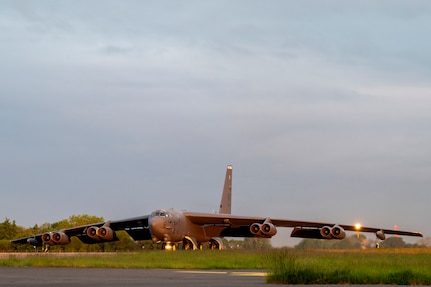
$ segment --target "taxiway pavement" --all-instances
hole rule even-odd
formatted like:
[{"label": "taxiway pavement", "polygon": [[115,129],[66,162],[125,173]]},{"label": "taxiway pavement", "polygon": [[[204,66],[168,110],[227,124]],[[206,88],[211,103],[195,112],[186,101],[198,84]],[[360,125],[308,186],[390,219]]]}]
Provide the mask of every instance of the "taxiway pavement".
[{"label": "taxiway pavement", "polygon": [[144,286],[153,287],[168,286],[206,287],[262,286],[266,286],[264,274],[262,271],[226,270],[215,270],[211,271],[197,270],[148,269],[118,269],[96,268],[48,268],[26,267],[0,267],[0,286],[65,286],[101,286],[105,287],[118,286]]}]

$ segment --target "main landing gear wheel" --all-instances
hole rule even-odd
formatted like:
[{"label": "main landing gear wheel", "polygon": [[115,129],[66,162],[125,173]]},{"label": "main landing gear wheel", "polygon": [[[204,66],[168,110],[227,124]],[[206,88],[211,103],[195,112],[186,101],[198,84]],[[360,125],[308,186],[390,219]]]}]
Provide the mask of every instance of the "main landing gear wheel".
[{"label": "main landing gear wheel", "polygon": [[183,249],[186,250],[201,250],[203,249],[203,245],[201,243],[195,242],[190,239],[186,238],[184,238],[183,241]]},{"label": "main landing gear wheel", "polygon": [[183,249],[186,250],[193,250],[193,244],[190,240],[186,239],[184,239],[183,242]]},{"label": "main landing gear wheel", "polygon": [[209,249],[214,250],[220,250],[224,247],[223,246],[221,239],[217,238],[212,238],[209,242]]}]

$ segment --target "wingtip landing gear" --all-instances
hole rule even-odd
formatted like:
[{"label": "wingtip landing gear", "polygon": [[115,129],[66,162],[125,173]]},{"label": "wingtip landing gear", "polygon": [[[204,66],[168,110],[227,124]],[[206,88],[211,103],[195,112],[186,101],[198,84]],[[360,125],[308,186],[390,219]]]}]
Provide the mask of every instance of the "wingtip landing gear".
[{"label": "wingtip landing gear", "polygon": [[386,239],[386,237],[383,229],[380,230],[375,233],[376,237],[376,248],[380,248],[381,241]]},{"label": "wingtip landing gear", "polygon": [[377,238],[375,247],[376,249],[380,248],[381,241],[382,240],[378,239]]}]

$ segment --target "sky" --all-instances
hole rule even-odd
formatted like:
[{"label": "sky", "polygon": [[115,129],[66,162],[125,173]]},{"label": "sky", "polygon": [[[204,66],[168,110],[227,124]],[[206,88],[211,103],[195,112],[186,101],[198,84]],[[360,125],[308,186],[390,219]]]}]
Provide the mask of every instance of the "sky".
[{"label": "sky", "polygon": [[[0,6],[0,220],[8,218],[25,227],[62,220],[72,215],[89,214],[114,220],[148,214],[158,208],[173,208],[212,213],[218,209],[227,164],[233,165],[233,214],[244,215],[362,225],[422,232],[430,237],[431,164],[431,1],[255,1],[251,0],[223,1],[101,1],[47,1],[2,0]],[[272,242],[277,246],[296,244],[288,229],[279,232]]]}]

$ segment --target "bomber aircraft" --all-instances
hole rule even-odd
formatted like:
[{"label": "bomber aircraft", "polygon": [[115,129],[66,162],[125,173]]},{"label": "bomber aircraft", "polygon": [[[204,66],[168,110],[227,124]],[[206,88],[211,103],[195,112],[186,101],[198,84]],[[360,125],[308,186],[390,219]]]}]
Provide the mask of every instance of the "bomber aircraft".
[{"label": "bomber aircraft", "polygon": [[64,245],[70,243],[71,237],[75,236],[85,243],[90,244],[117,241],[116,231],[125,230],[135,241],[144,240],[151,240],[162,244],[162,250],[175,249],[178,244],[182,243],[183,249],[190,249],[194,250],[201,249],[204,243],[208,243],[210,249],[223,249],[221,237],[246,237],[269,238],[276,235],[278,227],[285,227],[292,228],[291,237],[324,239],[344,239],[347,231],[374,233],[379,240],[384,240],[387,234],[422,237],[421,232],[414,232],[350,225],[320,222],[301,221],[263,217],[238,216],[231,214],[232,176],[232,166],[228,164],[226,173],[222,197],[218,214],[210,213],[199,213],[173,209],[157,210],[148,215],[120,220],[102,222],[59,230],[13,240],[11,242],[17,244],[27,244],[44,247],[46,251],[53,245]]}]

